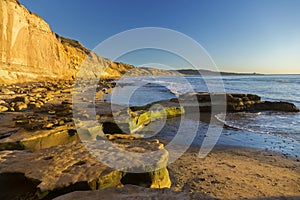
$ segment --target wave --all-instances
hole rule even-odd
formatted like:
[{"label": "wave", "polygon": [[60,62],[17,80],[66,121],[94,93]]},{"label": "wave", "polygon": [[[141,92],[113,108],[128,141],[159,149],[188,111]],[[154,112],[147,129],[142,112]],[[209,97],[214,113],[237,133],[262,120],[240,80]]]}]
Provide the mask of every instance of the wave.
[{"label": "wave", "polygon": [[267,112],[249,113],[243,112],[241,113],[237,113],[219,114],[215,116],[217,120],[223,123],[228,127],[235,129],[251,132],[262,134],[270,134],[287,138],[295,140],[299,140],[300,130],[300,114],[288,114],[275,112]]},{"label": "wave", "polygon": [[[251,132],[259,133],[264,134],[268,134],[271,133],[267,131],[263,131],[252,129],[248,127],[242,126],[244,125],[240,125],[234,121],[230,121],[226,119],[227,115],[222,113],[223,114],[219,114],[215,115],[215,118],[228,127],[235,129],[243,130]],[[257,113],[248,113],[244,112],[242,113],[238,113],[238,115],[242,114],[246,116],[257,116],[261,114],[261,112]]]},{"label": "wave", "polygon": [[291,80],[287,79],[282,79],[284,80],[276,80],[277,82],[282,83],[291,83]]},{"label": "wave", "polygon": [[164,87],[168,88],[168,90],[177,96],[178,96],[185,93],[189,92],[193,92],[193,89],[191,85],[187,81],[181,80],[175,82],[170,80],[156,80],[151,83],[155,84],[160,85]]}]

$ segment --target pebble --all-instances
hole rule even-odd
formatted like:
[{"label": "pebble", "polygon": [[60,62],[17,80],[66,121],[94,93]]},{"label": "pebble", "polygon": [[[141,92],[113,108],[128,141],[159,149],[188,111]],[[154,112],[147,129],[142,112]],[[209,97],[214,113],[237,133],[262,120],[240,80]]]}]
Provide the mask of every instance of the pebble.
[{"label": "pebble", "polygon": [[23,102],[15,102],[14,106],[13,106],[15,111],[23,111],[27,109],[27,104]]},{"label": "pebble", "polygon": [[47,123],[45,124],[44,124],[42,128],[45,129],[52,129],[54,125],[53,123]]},{"label": "pebble", "polygon": [[28,108],[31,109],[33,109],[37,107],[36,104],[37,103],[32,102],[28,104]]},{"label": "pebble", "polygon": [[18,120],[14,123],[16,123],[16,125],[22,125],[29,124],[29,121],[27,120]]},{"label": "pebble", "polygon": [[63,102],[62,100],[62,105],[71,105],[72,103],[72,102],[65,100]]},{"label": "pebble", "polygon": [[5,104],[7,103],[3,100],[0,100],[0,106],[1,104]]},{"label": "pebble", "polygon": [[30,91],[33,93],[40,93],[48,91],[47,90],[47,88],[35,88]]},{"label": "pebble", "polygon": [[38,100],[35,104],[37,108],[39,108],[43,106],[45,104],[43,102],[39,101]]},{"label": "pebble", "polygon": [[49,109],[48,114],[53,115],[57,112],[54,110],[50,110]]},{"label": "pebble", "polygon": [[35,102],[37,100],[33,97],[31,96],[27,99],[31,102]]},{"label": "pebble", "polygon": [[9,110],[9,108],[5,106],[0,105],[0,113],[3,112],[5,112]]}]

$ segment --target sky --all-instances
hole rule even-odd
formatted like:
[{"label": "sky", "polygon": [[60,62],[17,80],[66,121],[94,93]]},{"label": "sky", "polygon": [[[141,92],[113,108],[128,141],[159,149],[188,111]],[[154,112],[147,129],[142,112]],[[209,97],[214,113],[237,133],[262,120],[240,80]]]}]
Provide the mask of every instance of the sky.
[{"label": "sky", "polygon": [[[43,18],[49,23],[53,31],[63,36],[78,40],[88,48],[93,49],[101,42],[114,35],[127,30],[144,27],[159,27],[166,28],[181,32],[198,42],[205,49],[221,71],[268,73],[300,74],[300,0],[19,0],[23,5]],[[188,63],[172,56],[168,53],[160,53],[156,50],[149,50],[133,52],[119,58],[118,61],[126,62],[131,64],[138,65],[149,62],[156,62],[180,68],[189,68]]]}]

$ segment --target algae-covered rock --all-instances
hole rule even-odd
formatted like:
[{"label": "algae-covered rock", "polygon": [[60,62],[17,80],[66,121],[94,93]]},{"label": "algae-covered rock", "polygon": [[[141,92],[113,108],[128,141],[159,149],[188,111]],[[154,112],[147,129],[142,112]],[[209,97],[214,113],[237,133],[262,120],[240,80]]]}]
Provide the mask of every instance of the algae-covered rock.
[{"label": "algae-covered rock", "polygon": [[[136,107],[134,108],[135,112],[134,116],[131,119],[129,123],[131,133],[133,133],[141,129],[145,126],[149,125],[152,122],[154,122],[158,120],[165,119],[182,115],[185,112],[183,108],[179,106],[168,106],[155,110],[138,110],[138,108]],[[144,109],[146,107],[141,107],[141,109]]]},{"label": "algae-covered rock", "polygon": [[71,128],[62,126],[51,130],[38,130],[33,132],[29,132],[25,130],[21,129],[20,129],[13,134],[9,135],[6,135],[8,136],[1,139],[0,140],[0,150],[17,150],[26,149],[34,151],[55,146],[69,143],[80,140],[76,131],[75,130],[74,134]]}]

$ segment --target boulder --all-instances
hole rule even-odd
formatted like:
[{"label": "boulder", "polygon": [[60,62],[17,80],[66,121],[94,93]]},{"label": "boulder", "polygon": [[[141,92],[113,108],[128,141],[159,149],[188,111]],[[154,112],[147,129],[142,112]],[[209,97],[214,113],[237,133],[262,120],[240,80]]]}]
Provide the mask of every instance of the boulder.
[{"label": "boulder", "polygon": [[293,103],[285,102],[274,102],[267,101],[257,104],[254,105],[254,109],[257,110],[262,110],[260,111],[267,110],[279,111],[288,112],[299,112],[299,108],[296,107]]},{"label": "boulder", "polygon": [[[163,149],[160,157],[150,158],[157,160],[157,168],[153,171],[138,174],[125,172],[117,169],[113,169],[102,163],[91,154],[82,143],[71,143],[69,144],[50,148],[35,152],[27,151],[4,151],[0,152],[0,183],[7,183],[0,186],[0,199],[50,199],[77,190],[96,190],[119,186],[126,184],[133,184],[140,185],[152,188],[169,188],[171,185],[168,172],[165,166],[168,158],[167,152]],[[145,143],[141,141],[136,141],[140,149],[133,147],[132,143],[120,144],[117,146],[125,150],[123,154],[124,158],[121,162],[125,162],[135,163],[139,166],[139,161],[135,158],[129,158],[126,152],[133,152],[146,151],[148,146],[152,151],[153,147],[152,143]],[[101,149],[101,155],[106,154],[108,159],[114,159],[115,152],[109,149]],[[93,143],[89,143],[90,147],[97,148],[98,145],[104,145],[94,141]],[[121,160],[115,160],[116,163]]]}]

